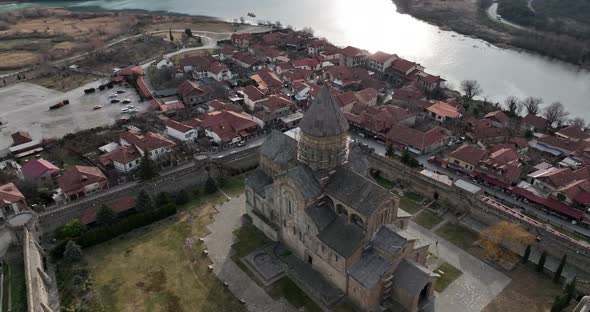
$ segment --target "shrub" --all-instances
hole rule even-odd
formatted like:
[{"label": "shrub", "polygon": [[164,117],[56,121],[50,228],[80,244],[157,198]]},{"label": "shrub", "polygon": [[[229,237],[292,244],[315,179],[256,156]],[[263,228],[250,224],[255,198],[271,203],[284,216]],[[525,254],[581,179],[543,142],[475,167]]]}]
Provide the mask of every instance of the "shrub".
[{"label": "shrub", "polygon": [[189,202],[191,200],[187,191],[183,189],[176,194],[176,198],[175,199],[176,205],[183,205]]}]

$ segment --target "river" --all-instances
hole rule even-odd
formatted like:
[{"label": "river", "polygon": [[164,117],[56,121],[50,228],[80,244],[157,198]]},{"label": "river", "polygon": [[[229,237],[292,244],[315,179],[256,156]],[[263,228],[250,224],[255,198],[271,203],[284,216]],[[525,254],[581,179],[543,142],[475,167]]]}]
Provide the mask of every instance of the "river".
[{"label": "river", "polygon": [[[445,31],[410,16],[398,13],[394,4],[389,0],[299,0],[295,1],[273,0],[97,0],[78,2],[45,2],[41,5],[64,6],[96,6],[108,9],[141,9],[151,11],[165,11],[188,14],[214,16],[231,21],[252,11],[258,16],[250,22],[272,20],[299,28],[308,26],[313,28],[317,36],[324,37],[338,45],[353,45],[373,52],[379,50],[396,54],[419,63],[426,67],[428,72],[443,76],[453,87],[458,87],[461,80],[474,79],[479,81],[486,96],[493,100],[502,102],[509,94],[523,97],[531,95],[543,98],[546,104],[556,101],[561,101],[574,116],[581,116],[590,122],[590,72],[569,64],[533,54],[495,47],[482,40],[470,38],[450,31]],[[25,3],[0,5],[0,10],[33,5]]]}]

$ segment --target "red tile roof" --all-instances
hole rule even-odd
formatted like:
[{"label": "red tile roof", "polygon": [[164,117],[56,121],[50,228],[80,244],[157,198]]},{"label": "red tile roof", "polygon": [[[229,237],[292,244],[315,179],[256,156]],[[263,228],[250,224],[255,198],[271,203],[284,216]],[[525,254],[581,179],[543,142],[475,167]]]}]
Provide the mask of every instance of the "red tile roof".
[{"label": "red tile roof", "polygon": [[100,156],[98,159],[103,165],[107,165],[113,162],[116,162],[125,165],[133,161],[140,159],[141,155],[137,149],[133,146],[123,146],[113,151]]},{"label": "red tile roof", "polygon": [[559,130],[556,134],[556,135],[565,137],[571,140],[585,140],[589,138],[590,138],[590,135],[584,131],[577,127],[573,126],[569,126]]},{"label": "red tile roof", "polygon": [[281,95],[272,95],[265,99],[259,102],[258,102],[265,110],[266,111],[271,112],[288,107],[294,108],[295,104],[294,102],[293,102],[288,98],[284,95],[280,94]]},{"label": "red tile roof", "polygon": [[37,178],[43,175],[51,175],[60,171],[59,168],[48,161],[44,159],[33,159],[22,165],[21,170],[25,177],[33,178]]},{"label": "red tile roof", "polygon": [[340,94],[336,96],[336,98],[340,107],[343,107],[348,105],[352,105],[358,102],[358,100],[356,96],[355,97],[355,92],[351,91],[347,91]]},{"label": "red tile roof", "polygon": [[0,203],[5,204],[11,204],[19,202],[25,200],[25,197],[13,183],[6,183],[8,184],[1,185],[0,188]]},{"label": "red tile roof", "polygon": [[[127,197],[116,200],[109,205],[108,205],[111,210],[117,214],[125,212],[134,208],[136,204],[136,200],[131,197]],[[92,223],[96,221],[97,210],[98,210],[96,206],[93,206],[86,209],[80,218],[80,223],[87,225]]]},{"label": "red tile roof", "polygon": [[32,137],[31,136],[28,132],[24,131],[20,131],[13,133],[11,136],[14,143],[14,145],[19,145],[27,143],[32,141]]},{"label": "red tile roof", "polygon": [[481,160],[482,160],[486,153],[484,149],[482,149],[475,145],[466,145],[461,146],[449,154],[449,157],[462,161],[469,164],[473,166],[477,166]]},{"label": "red tile roof", "polygon": [[440,101],[438,101],[432,105],[427,108],[426,109],[431,112],[438,116],[441,116],[449,118],[460,118],[461,114],[456,107],[444,102]]},{"label": "red tile roof", "polygon": [[261,90],[278,90],[282,88],[283,84],[280,78],[271,70],[267,68],[263,68],[250,77],[252,79],[256,81],[258,85]]},{"label": "red tile roof", "polygon": [[63,174],[57,178],[57,180],[59,187],[65,194],[76,193],[82,191],[84,187],[93,184],[97,183],[101,184],[105,184],[109,181],[99,169],[95,167],[85,166],[75,166],[69,168],[65,170]]},{"label": "red tile roof", "polygon": [[316,59],[314,58],[303,58],[305,59],[300,59],[291,61],[291,63],[293,66],[294,67],[306,67],[314,68],[321,63]]},{"label": "red tile roof", "polygon": [[402,58],[397,58],[392,64],[390,68],[395,71],[405,74],[413,67],[417,64],[416,63],[406,60]]},{"label": "red tile roof", "polygon": [[247,52],[238,52],[234,54],[233,54],[232,58],[237,61],[247,64],[248,66],[252,66],[256,64],[259,60],[255,57]]},{"label": "red tile roof", "polygon": [[143,76],[141,76],[137,78],[136,83],[143,98],[150,98],[152,97],[152,93],[148,86],[146,84],[144,80],[143,81]]},{"label": "red tile roof", "polygon": [[188,80],[186,80],[177,87],[177,92],[181,97],[185,99],[188,97],[195,95],[200,95],[209,94],[213,92],[213,90],[208,86],[203,84]]},{"label": "red tile roof", "polygon": [[340,50],[340,53],[345,56],[348,57],[353,57],[364,54],[363,53],[362,50],[355,47],[349,46],[347,46],[347,47]]},{"label": "red tile roof", "polygon": [[150,105],[155,109],[164,112],[183,109],[185,108],[184,103],[176,96],[171,96],[173,97],[169,97],[160,99],[154,99],[150,101]]},{"label": "red tile roof", "polygon": [[209,113],[200,119],[194,120],[194,124],[205,129],[209,129],[213,132],[216,133],[223,142],[231,142],[234,138],[242,136],[239,134],[247,131],[255,130],[257,128],[257,124],[244,114],[231,111],[221,110],[223,111],[215,111]]},{"label": "red tile roof", "polygon": [[148,132],[142,135],[131,131],[127,131],[120,134],[120,138],[130,144],[135,146],[144,152],[147,152],[161,148],[173,148],[176,144],[172,141],[159,134],[151,132]]},{"label": "red tile roof", "polygon": [[237,40],[250,39],[252,38],[252,34],[248,33],[235,33],[231,35],[231,40]]},{"label": "red tile roof", "polygon": [[254,101],[262,100],[260,99],[264,98],[264,93],[257,88],[251,85],[247,86],[246,86],[242,92],[251,100]]},{"label": "red tile roof", "polygon": [[394,143],[413,147],[420,150],[424,150],[436,144],[441,144],[444,140],[445,136],[443,132],[440,128],[434,128],[426,132],[422,132],[418,130],[399,125],[394,125],[389,131],[386,136],[387,140]]},{"label": "red tile roof", "polygon": [[363,102],[366,103],[370,102],[377,99],[379,95],[378,91],[372,88],[366,88],[362,90],[355,93],[356,97]]},{"label": "red tile roof", "polygon": [[304,69],[300,68],[296,68],[296,69],[285,72],[284,72],[283,76],[285,80],[289,81],[292,83],[305,81],[310,80],[313,73],[313,71],[311,70]]},{"label": "red tile roof", "polygon": [[534,128],[542,130],[547,128],[548,124],[547,120],[543,117],[530,114],[529,114],[523,118],[522,123],[528,125],[533,126]]},{"label": "red tile roof", "polygon": [[484,116],[484,118],[489,119],[491,119],[495,120],[500,123],[504,124],[508,124],[510,121],[510,119],[503,111],[499,110],[498,111],[494,111],[489,113]]},{"label": "red tile roof", "polygon": [[185,133],[195,128],[180,122],[169,119],[165,123],[166,127],[168,127],[178,131],[182,133]]}]

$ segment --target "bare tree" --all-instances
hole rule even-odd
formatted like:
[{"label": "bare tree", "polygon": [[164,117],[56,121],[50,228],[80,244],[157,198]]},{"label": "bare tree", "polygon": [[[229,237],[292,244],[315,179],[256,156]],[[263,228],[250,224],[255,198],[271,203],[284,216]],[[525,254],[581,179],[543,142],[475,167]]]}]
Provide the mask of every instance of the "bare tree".
[{"label": "bare tree", "polygon": [[575,117],[577,118],[570,119],[568,122],[571,126],[575,126],[576,127],[582,129],[586,127],[586,123],[584,119],[580,117]]},{"label": "bare tree", "polygon": [[543,114],[544,116],[547,120],[549,125],[552,126],[555,124],[559,125],[563,123],[565,119],[569,114],[570,113],[565,110],[565,108],[562,103],[558,102],[554,102],[549,106],[545,108]]},{"label": "bare tree", "polygon": [[508,96],[505,100],[504,102],[505,106],[508,111],[509,115],[512,117],[517,116],[521,113],[522,109],[522,105],[518,97],[514,96]]},{"label": "bare tree", "polygon": [[476,96],[480,95],[483,91],[481,88],[479,83],[475,80],[465,80],[461,82],[461,89],[464,93],[467,100],[471,100]]},{"label": "bare tree", "polygon": [[522,100],[522,104],[526,110],[528,114],[534,115],[538,115],[540,106],[543,102],[543,99],[530,96]]}]

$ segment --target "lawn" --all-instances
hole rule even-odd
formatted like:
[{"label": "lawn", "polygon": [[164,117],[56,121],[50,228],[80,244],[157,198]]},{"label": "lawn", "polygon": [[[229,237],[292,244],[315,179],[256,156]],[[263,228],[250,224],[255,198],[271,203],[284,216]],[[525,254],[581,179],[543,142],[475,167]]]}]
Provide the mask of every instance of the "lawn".
[{"label": "lawn", "polygon": [[431,229],[438,224],[443,220],[440,216],[431,210],[429,209],[425,209],[417,215],[414,221],[418,224],[427,229]]},{"label": "lawn", "polygon": [[383,187],[389,190],[393,188],[394,187],[394,183],[391,181],[381,176],[380,176],[373,177],[377,183]]},{"label": "lawn", "polygon": [[411,214],[414,214],[421,210],[423,206],[405,195],[400,197],[400,208]]},{"label": "lawn", "polygon": [[269,243],[269,239],[260,231],[253,225],[249,224],[241,227],[233,232],[238,239],[238,240],[232,247],[235,252],[234,256],[239,259],[247,255],[255,250],[259,247],[263,246],[268,243]]},{"label": "lawn", "polygon": [[441,292],[445,290],[450,284],[462,275],[462,272],[445,261],[444,263],[440,264],[434,272],[441,275],[435,282],[435,287],[434,285],[436,291]]},{"label": "lawn", "polygon": [[197,239],[207,234],[206,225],[212,221],[215,211],[212,206],[225,198],[217,196],[203,196],[195,199],[200,205],[179,212],[177,216],[163,222],[139,229],[103,244],[84,250],[94,282],[94,286],[107,311],[245,311],[244,307],[208,269],[210,259],[202,254],[204,247]]},{"label": "lawn", "polygon": [[478,233],[475,232],[460,225],[451,223],[446,223],[438,229],[435,233],[441,237],[449,241],[455,245],[465,250],[469,249],[473,244],[473,243],[479,239]]},{"label": "lawn", "polygon": [[319,306],[304,293],[293,281],[287,277],[283,277],[274,283],[270,286],[269,294],[275,299],[283,297],[291,304],[298,309],[304,308],[305,311],[314,312],[321,312],[322,310]]},{"label": "lawn", "polygon": [[220,186],[223,191],[227,194],[231,196],[236,196],[244,192],[245,184],[245,179],[249,172],[242,174],[233,177],[225,178],[220,181]]},{"label": "lawn", "polygon": [[24,270],[24,264],[22,259],[10,259],[4,263],[3,269],[4,273],[3,290],[3,294],[2,311],[9,311],[9,301],[11,308],[10,310],[16,312],[24,312],[26,309],[26,290]]}]

